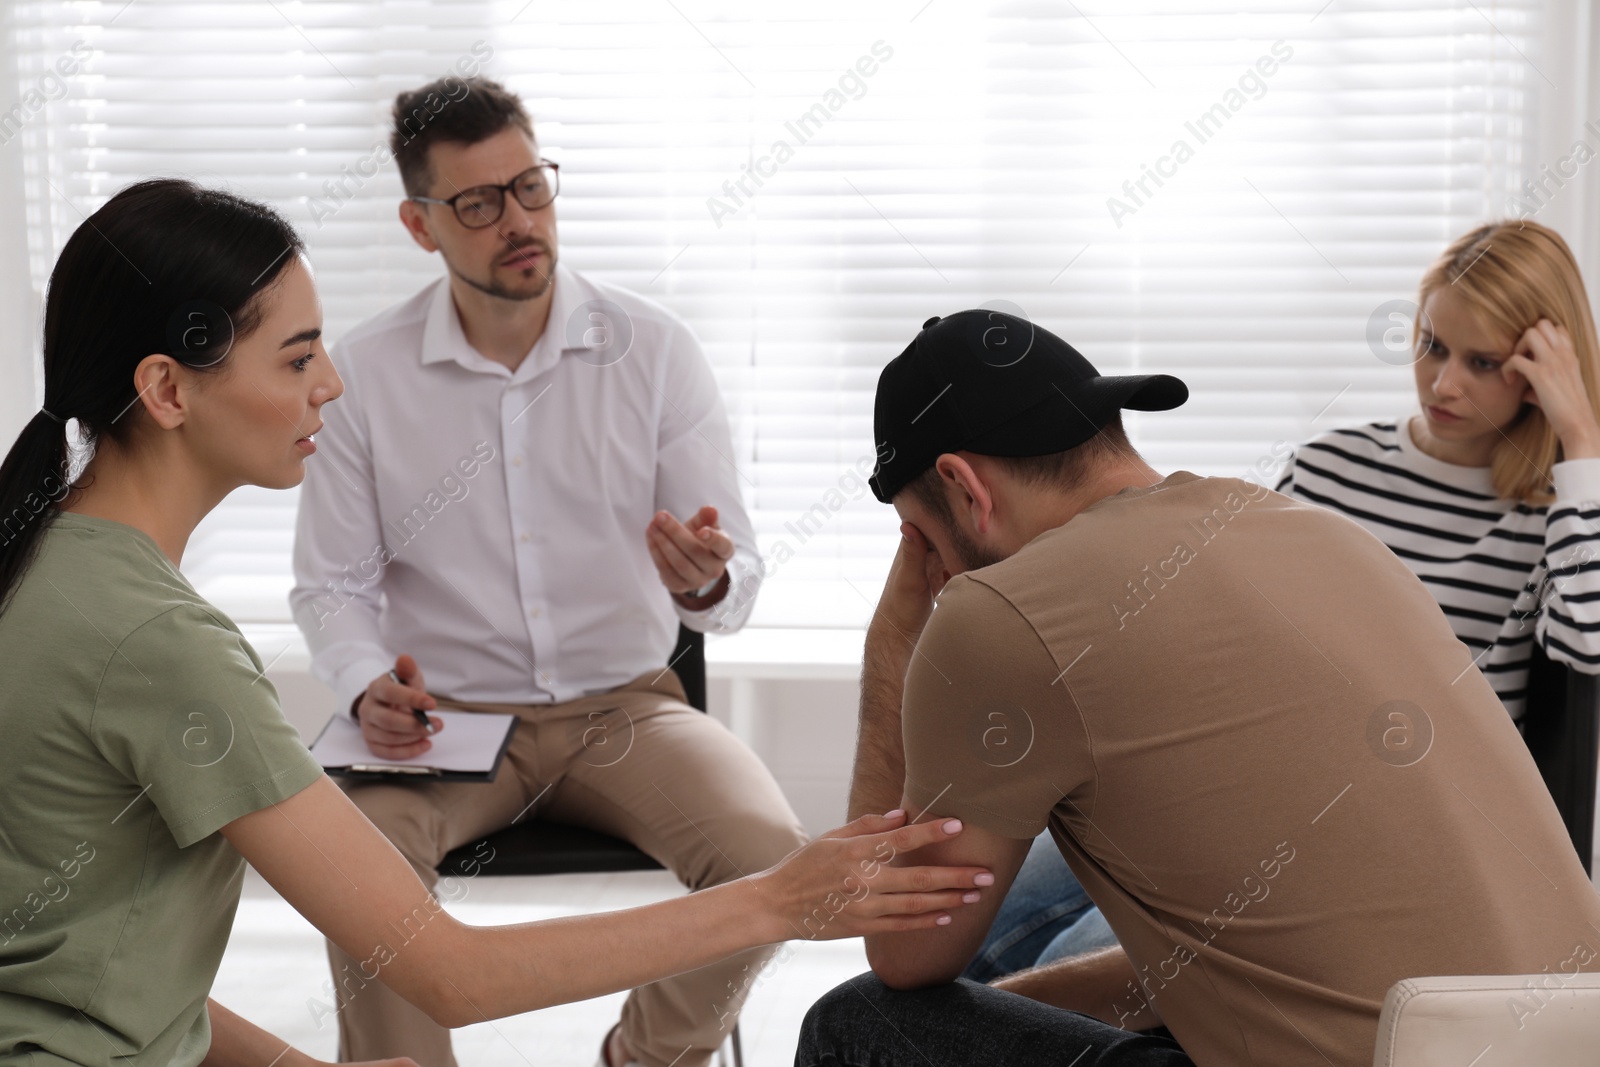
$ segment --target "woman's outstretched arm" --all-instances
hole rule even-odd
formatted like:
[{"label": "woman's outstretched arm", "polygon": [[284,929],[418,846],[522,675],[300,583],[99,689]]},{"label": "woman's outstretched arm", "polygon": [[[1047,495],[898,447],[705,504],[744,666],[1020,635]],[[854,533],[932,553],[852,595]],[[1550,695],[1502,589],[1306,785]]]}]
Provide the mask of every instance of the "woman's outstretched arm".
[{"label": "woman's outstretched arm", "polygon": [[829,939],[946,925],[950,910],[979,899],[974,880],[983,867],[893,867],[893,858],[961,832],[955,820],[906,826],[904,813],[865,816],[798,849],[769,871],[651,905],[593,915],[495,927],[472,927],[449,917],[401,855],[325,775],[295,796],[230,822],[221,832],[282,896],[359,964],[362,980],[379,979],[446,1027],[454,1027],[622,991],[713,963],[745,949],[795,938]]}]

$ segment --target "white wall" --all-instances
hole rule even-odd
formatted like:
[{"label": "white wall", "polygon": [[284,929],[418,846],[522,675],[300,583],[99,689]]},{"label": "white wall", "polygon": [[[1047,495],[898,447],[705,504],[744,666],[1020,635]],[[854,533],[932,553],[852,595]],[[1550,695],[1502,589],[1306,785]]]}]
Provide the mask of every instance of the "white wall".
[{"label": "white wall", "polygon": [[[846,800],[855,744],[858,703],[857,681],[764,679],[738,682],[712,680],[708,688],[708,711],[731,725],[771,770],[808,831],[814,835],[841,825],[846,819]],[[749,712],[735,712],[736,705],[748,700]],[[733,691],[744,689],[736,698]]]},{"label": "white wall", "polygon": [[[19,136],[0,146],[0,456],[9,446],[38,405],[35,380],[35,355],[38,331],[37,302],[29,275],[24,202],[23,139]],[[14,31],[15,9],[10,3],[0,5],[0,94],[0,109],[9,109],[15,102],[18,79]]]},{"label": "white wall", "polygon": [[[1546,22],[1547,30],[1541,54],[1534,58],[1535,75],[1529,84],[1541,94],[1539,127],[1534,132],[1534,156],[1529,169],[1537,173],[1546,165],[1557,172],[1564,157],[1570,157],[1575,142],[1582,140],[1592,148],[1600,146],[1600,24],[1590,0],[1552,0]],[[1567,171],[1577,170],[1533,218],[1559,232],[1573,249],[1588,288],[1592,305],[1600,298],[1600,158],[1582,164],[1568,163]],[[1593,120],[1593,130],[1585,125]]]}]

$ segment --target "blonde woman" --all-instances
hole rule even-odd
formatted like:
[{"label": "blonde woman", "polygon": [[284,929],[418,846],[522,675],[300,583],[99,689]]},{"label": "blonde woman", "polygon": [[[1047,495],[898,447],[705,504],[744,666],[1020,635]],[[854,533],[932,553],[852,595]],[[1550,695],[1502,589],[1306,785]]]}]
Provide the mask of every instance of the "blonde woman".
[{"label": "blonde woman", "polygon": [[1520,719],[1525,704],[1529,660],[1535,639],[1550,657],[1586,674],[1600,674],[1600,368],[1595,326],[1576,260],[1559,234],[1537,223],[1511,220],[1481,226],[1453,241],[1422,277],[1413,340],[1419,414],[1325,433],[1298,447],[1276,489],[1347,514],[1387,544],[1430,589],[1460,638],[1513,717]]}]

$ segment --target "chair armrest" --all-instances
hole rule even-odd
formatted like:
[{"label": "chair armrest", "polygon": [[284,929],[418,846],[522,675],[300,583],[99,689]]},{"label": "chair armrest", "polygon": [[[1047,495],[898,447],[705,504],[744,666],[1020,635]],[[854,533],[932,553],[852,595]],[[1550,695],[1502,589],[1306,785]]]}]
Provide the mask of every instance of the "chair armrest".
[{"label": "chair armrest", "polygon": [[1540,1067],[1591,1067],[1600,1048],[1600,974],[1567,973],[1596,959],[1592,949],[1586,958],[1552,962],[1551,972],[1532,975],[1427,977],[1401,980],[1388,991],[1380,1017],[1373,1063],[1375,1067],[1504,1067],[1536,1064]]}]

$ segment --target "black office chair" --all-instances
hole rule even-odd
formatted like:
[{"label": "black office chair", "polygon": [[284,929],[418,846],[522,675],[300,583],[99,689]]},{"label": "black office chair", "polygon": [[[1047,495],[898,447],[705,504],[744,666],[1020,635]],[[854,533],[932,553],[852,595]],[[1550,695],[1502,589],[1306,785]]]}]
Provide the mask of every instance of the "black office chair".
[{"label": "black office chair", "polygon": [[1600,698],[1600,679],[1549,659],[1537,640],[1533,642],[1527,701],[1523,719],[1524,738],[1563,819],[1581,862],[1591,873],[1597,773],[1597,759],[1600,755],[1600,728],[1597,724],[1597,702]]},{"label": "black office chair", "polygon": [[[662,865],[626,841],[595,830],[531,818],[490,835],[481,842],[470,842],[447,854],[440,866],[440,873],[471,877],[475,874],[500,875],[543,875],[660,870]],[[689,704],[703,712],[707,710],[704,635],[680,624],[677,645],[668,661],[683,685]],[[730,1037],[735,1067],[743,1067],[741,1034],[736,1022]],[[479,846],[486,842],[494,859],[483,863]]]}]

